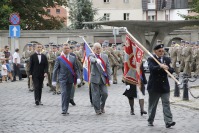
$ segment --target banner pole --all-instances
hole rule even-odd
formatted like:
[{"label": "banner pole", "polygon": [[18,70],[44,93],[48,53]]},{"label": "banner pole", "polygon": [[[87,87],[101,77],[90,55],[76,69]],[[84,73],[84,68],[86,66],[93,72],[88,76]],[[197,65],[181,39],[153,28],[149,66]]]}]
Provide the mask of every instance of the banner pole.
[{"label": "banner pole", "polygon": [[[126,27],[124,27],[125,32],[136,42],[138,46],[142,49],[151,57],[160,65],[162,64],[147,50],[134,36],[130,33]],[[164,69],[167,74],[175,81],[178,85],[181,84],[169,71]]]},{"label": "banner pole", "polygon": [[[86,44],[92,53],[94,54],[95,58],[97,58],[93,51],[90,47],[87,42],[83,36],[80,36]],[[102,65],[103,64],[99,64],[103,71],[105,71]]]}]

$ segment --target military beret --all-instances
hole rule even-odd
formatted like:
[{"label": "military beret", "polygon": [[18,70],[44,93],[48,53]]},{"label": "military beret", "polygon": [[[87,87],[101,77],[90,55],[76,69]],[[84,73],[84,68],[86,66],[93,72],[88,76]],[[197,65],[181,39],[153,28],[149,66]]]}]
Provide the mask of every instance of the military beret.
[{"label": "military beret", "polygon": [[185,41],[183,40],[181,40],[181,43],[185,43]]},{"label": "military beret", "polygon": [[43,46],[48,47],[49,47],[49,44],[46,44]]},{"label": "military beret", "polygon": [[172,44],[176,44],[176,42],[174,41],[172,41]]},{"label": "military beret", "polygon": [[187,41],[185,41],[185,44],[191,44]]},{"label": "military beret", "polygon": [[93,44],[91,43],[88,45],[91,47],[93,47]]},{"label": "military beret", "polygon": [[53,44],[54,45],[50,45],[53,47],[57,47],[57,45]]},{"label": "military beret", "polygon": [[195,45],[196,43],[195,42],[191,42],[191,45]]},{"label": "military beret", "polygon": [[157,40],[158,44],[159,43],[163,42],[161,40]]},{"label": "military beret", "polygon": [[102,45],[102,47],[107,47],[107,44],[103,42]]},{"label": "military beret", "polygon": [[116,46],[116,44],[112,44],[112,48],[114,46]]},{"label": "military beret", "polygon": [[80,44],[78,43],[77,42],[76,47],[80,47]]},{"label": "military beret", "polygon": [[28,44],[26,45],[30,47],[34,45],[32,43],[28,43]]},{"label": "military beret", "polygon": [[164,47],[164,44],[160,44],[156,45],[153,49],[153,50],[157,50]]},{"label": "military beret", "polygon": [[70,45],[70,49],[74,49],[76,47],[74,45]]}]

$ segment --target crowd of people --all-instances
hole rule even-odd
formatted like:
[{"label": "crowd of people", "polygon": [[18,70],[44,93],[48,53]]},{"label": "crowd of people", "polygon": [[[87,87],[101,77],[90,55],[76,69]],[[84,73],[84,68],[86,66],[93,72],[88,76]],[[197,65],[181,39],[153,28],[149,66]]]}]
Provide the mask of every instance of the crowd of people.
[{"label": "crowd of people", "polygon": [[[74,98],[75,92],[75,88],[83,86],[85,82],[83,78],[83,64],[85,53],[84,43],[74,43],[69,41],[61,45],[56,45],[53,43],[42,45],[39,43],[27,43],[27,48],[20,57],[19,53],[19,49],[15,49],[15,52],[12,56],[9,51],[9,47],[5,46],[1,51],[1,76],[3,81],[7,81],[8,79],[12,82],[16,81],[16,76],[18,75],[20,81],[22,79],[19,67],[21,60],[22,60],[26,63],[27,85],[30,92],[34,92],[35,102],[36,106],[43,105],[41,98],[44,78],[47,77],[47,85],[54,96],[55,94],[61,95],[62,101],[62,115],[68,115],[69,102],[74,106],[76,105]],[[173,41],[168,53],[164,50],[164,46],[162,43],[158,43],[153,49],[153,56],[162,64],[160,65],[150,57],[148,59],[148,63],[150,74],[148,82],[145,76],[143,65],[140,66],[140,71],[142,71],[142,78],[139,84],[140,89],[143,96],[145,95],[145,86],[147,83],[147,88],[149,95],[149,102],[148,113],[144,108],[144,98],[139,96],[137,92],[138,85],[133,84],[122,79],[122,82],[126,85],[126,89],[123,94],[129,99],[130,114],[135,116],[134,109],[134,98],[139,98],[140,114],[142,115],[149,114],[148,122],[148,126],[153,126],[157,105],[160,98],[161,98],[162,102],[164,118],[167,129],[168,128],[175,125],[172,119],[172,114],[170,109],[169,98],[170,89],[167,74],[164,70],[167,70],[172,73],[175,72],[178,77],[181,70],[182,70],[184,76],[191,76],[192,66],[195,62],[195,72],[194,76],[198,76],[199,66],[198,58],[199,54],[199,40],[195,44],[182,40],[180,45]],[[120,67],[124,74],[125,49],[125,44],[121,44],[121,50],[118,50],[116,44],[109,45],[109,42],[105,40],[102,44],[98,43],[90,44],[89,46],[94,51],[89,56],[90,64],[88,68],[90,72],[89,78],[90,76],[89,92],[91,105],[93,106],[96,114],[99,115],[105,113],[105,105],[108,95],[107,84],[118,84],[117,71]],[[177,63],[181,66],[178,70]]]},{"label": "crowd of people", "polygon": [[0,66],[1,70],[0,77],[0,83],[5,82],[12,82],[16,81],[16,76],[20,77],[19,78],[19,81],[22,80],[22,75],[20,69],[21,58],[19,54],[19,50],[18,47],[12,55],[9,50],[9,46],[5,46],[4,49],[0,49],[0,62],[1,60]]}]

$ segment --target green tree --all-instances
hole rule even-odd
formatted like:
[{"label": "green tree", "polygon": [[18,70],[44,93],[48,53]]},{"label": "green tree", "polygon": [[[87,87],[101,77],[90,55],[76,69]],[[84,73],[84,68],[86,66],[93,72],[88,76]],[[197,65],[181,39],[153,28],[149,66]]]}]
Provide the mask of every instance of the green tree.
[{"label": "green tree", "polygon": [[72,24],[71,24],[69,28],[74,29],[84,29],[82,28],[90,29],[99,28],[99,26],[92,24],[88,24],[90,25],[83,24],[83,22],[94,21],[94,17],[97,13],[97,9],[94,9],[92,6],[92,2],[89,1],[91,0],[74,0],[73,2],[68,4],[69,10],[70,8],[69,14],[70,14],[69,18]]},{"label": "green tree", "polygon": [[44,9],[51,7],[55,7],[55,3],[58,5],[66,5],[66,1],[64,0],[12,0],[11,3],[12,7],[13,5],[13,10],[19,13],[20,14],[21,22],[22,29],[33,30],[40,30],[49,29],[47,30],[55,29],[59,29],[63,27],[63,22],[64,22],[66,18],[55,17],[47,13],[48,12]]},{"label": "green tree", "polygon": [[1,0],[0,3],[0,19],[1,17],[0,22],[0,30],[7,30],[10,24],[9,19],[10,15],[13,11],[12,12],[12,7],[9,6],[10,3],[9,0]]},{"label": "green tree", "polygon": [[[199,13],[199,0],[192,0],[191,9],[191,11],[198,13]],[[192,16],[188,15],[186,15],[178,14],[187,20],[191,20],[189,19],[193,20],[196,19],[194,20],[199,19],[199,15]]]},{"label": "green tree", "polygon": [[20,19],[20,24],[22,29],[27,30],[42,30],[49,29],[47,30],[55,29],[59,29],[63,27],[63,22],[67,19],[65,18],[55,17],[47,13],[46,9],[50,7],[55,7],[56,3],[58,5],[66,5],[66,0],[2,0],[4,1],[1,0],[0,5],[3,5],[4,8],[0,8],[0,14],[2,17],[3,15],[5,19],[3,20],[1,20],[0,27],[6,27],[3,29],[8,29],[9,22],[8,18],[9,19],[10,14],[14,12],[19,13]]}]

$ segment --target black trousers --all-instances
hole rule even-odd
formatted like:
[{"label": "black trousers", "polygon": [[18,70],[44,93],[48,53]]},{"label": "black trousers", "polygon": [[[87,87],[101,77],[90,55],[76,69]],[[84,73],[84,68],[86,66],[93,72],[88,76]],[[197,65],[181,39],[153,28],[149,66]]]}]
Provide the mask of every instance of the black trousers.
[{"label": "black trousers", "polygon": [[16,80],[16,76],[18,75],[19,76],[19,80],[23,79],[22,78],[22,75],[20,69],[20,64],[16,65],[17,64],[13,63],[13,75],[14,73],[13,79]]},{"label": "black trousers", "polygon": [[33,75],[33,79],[31,80],[33,80],[34,88],[34,93],[35,101],[37,101],[41,102],[42,89],[43,87],[44,76],[40,77],[34,77]]}]

